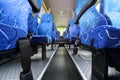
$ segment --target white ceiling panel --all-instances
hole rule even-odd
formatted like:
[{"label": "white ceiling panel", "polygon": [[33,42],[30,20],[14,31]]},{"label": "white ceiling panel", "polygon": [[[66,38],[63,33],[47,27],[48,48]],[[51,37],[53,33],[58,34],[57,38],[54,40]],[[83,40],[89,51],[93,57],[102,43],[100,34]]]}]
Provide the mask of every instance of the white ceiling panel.
[{"label": "white ceiling panel", "polygon": [[72,19],[72,12],[74,8],[75,2],[77,0],[44,0],[47,6],[47,7],[51,8],[52,13],[56,24],[58,26],[66,26],[68,23],[68,21],[71,17]]}]

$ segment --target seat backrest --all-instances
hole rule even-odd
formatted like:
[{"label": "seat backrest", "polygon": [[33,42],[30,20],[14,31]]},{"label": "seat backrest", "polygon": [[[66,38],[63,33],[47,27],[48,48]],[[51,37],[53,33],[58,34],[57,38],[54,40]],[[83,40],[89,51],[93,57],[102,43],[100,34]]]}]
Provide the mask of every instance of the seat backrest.
[{"label": "seat backrest", "polygon": [[32,15],[32,13],[30,13],[28,19],[28,32],[31,33],[32,33],[36,34],[38,23],[38,19],[39,13],[35,13],[35,16]]},{"label": "seat backrest", "polygon": [[6,50],[16,48],[16,44],[17,40],[23,37],[27,37],[28,27],[28,16],[31,11],[31,8],[27,0],[0,0],[0,50]]},{"label": "seat backrest", "polygon": [[101,2],[100,8],[100,12],[106,17],[108,22],[110,23],[108,24],[114,26],[112,27],[120,28],[120,22],[119,24],[120,18],[120,0],[101,0],[100,4]]},{"label": "seat backrest", "polygon": [[72,26],[74,25],[74,18],[71,18],[68,23],[71,27]]},{"label": "seat backrest", "polygon": [[39,23],[46,23],[53,22],[53,19],[51,14],[49,13],[46,13],[42,14],[41,18],[41,22]]},{"label": "seat backrest", "polygon": [[31,8],[27,0],[11,0],[13,1],[5,0],[0,0],[0,22],[11,26],[14,27],[21,29],[27,32],[28,31],[28,27],[27,22],[28,15],[31,11]]},{"label": "seat backrest", "polygon": [[38,24],[37,36],[38,35],[45,35],[52,36],[52,31],[54,24],[53,26],[53,22],[52,15],[49,13],[44,13],[41,18],[40,24]]},{"label": "seat backrest", "polygon": [[89,0],[76,0],[76,2],[74,14],[75,18],[77,16],[79,12]]},{"label": "seat backrest", "polygon": [[77,37],[79,33],[79,26],[76,26],[74,23],[74,18],[73,18],[69,20],[69,31],[68,31],[71,37]]},{"label": "seat backrest", "polygon": [[[79,21],[80,31],[81,34],[85,32],[87,32],[91,30],[95,27],[101,26],[102,25],[106,25],[107,23],[107,22],[103,15],[98,12],[95,7],[95,5],[91,7],[82,15],[82,16]],[[77,5],[78,3],[78,8],[77,6],[78,9],[76,10],[75,8],[75,12],[76,11],[79,9],[80,9],[82,9],[84,5],[89,1],[87,0],[78,0]]]}]

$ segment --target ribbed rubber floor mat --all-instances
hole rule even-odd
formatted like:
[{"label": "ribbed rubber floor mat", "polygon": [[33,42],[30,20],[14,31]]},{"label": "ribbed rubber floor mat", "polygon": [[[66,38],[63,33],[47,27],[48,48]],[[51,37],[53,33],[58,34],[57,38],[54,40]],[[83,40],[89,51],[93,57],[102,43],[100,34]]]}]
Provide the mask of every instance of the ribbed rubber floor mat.
[{"label": "ribbed rubber floor mat", "polygon": [[[21,80],[19,79],[20,73],[22,70],[21,66],[20,59],[18,59],[13,61],[12,61],[8,63],[1,65],[0,66],[0,80]],[[55,49],[53,50],[51,50],[51,47],[47,47],[47,59],[46,59],[42,61],[41,58],[41,56],[39,60],[32,60],[32,62],[31,67],[34,79],[34,80],[38,80],[37,79],[42,71],[46,65],[48,61],[51,56],[56,48],[54,46]],[[40,57],[41,55],[41,49],[39,49],[39,52],[38,50]]]},{"label": "ribbed rubber floor mat", "polygon": [[89,60],[91,61],[87,60],[84,60],[81,56],[75,55],[77,56],[73,56],[80,68],[83,73],[88,80],[91,80],[91,72],[92,66],[91,62],[93,61]]},{"label": "ribbed rubber floor mat", "polygon": [[[90,60],[86,60],[82,58],[79,54],[79,50],[77,55],[72,55],[72,56],[78,65],[82,72],[86,78],[87,80],[91,80],[91,75],[92,65],[92,61]],[[73,51],[72,50],[72,49],[68,49],[70,53],[71,55]],[[84,52],[84,51],[83,50],[83,52]],[[86,54],[86,51],[85,52]]]}]

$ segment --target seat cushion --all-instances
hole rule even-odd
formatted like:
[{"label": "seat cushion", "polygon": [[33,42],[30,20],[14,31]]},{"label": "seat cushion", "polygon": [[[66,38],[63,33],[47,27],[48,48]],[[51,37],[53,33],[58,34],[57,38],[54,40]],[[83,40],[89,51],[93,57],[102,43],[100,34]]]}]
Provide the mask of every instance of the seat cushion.
[{"label": "seat cushion", "polygon": [[32,38],[32,44],[34,45],[45,44],[49,44],[52,40],[52,38],[46,35],[33,35]]}]

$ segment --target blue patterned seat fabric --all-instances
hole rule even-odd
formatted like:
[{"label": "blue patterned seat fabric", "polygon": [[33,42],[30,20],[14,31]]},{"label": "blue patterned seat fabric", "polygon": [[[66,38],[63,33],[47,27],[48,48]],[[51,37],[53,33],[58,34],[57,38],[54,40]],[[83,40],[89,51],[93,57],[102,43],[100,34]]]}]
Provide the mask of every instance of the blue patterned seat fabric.
[{"label": "blue patterned seat fabric", "polygon": [[[113,24],[109,24],[108,19],[107,21],[105,17],[99,13],[97,11],[95,7],[96,6],[93,6],[86,11],[80,19],[79,21],[80,31],[80,37],[81,43],[88,45],[90,45],[90,41],[93,37],[94,41],[93,46],[96,48],[102,49],[105,48],[120,48],[120,29],[119,25],[120,23],[118,22],[119,20],[119,10],[118,6],[119,0],[112,0],[114,1],[110,0],[109,1],[107,0],[103,0],[102,5],[105,5],[101,7],[105,14],[106,15],[108,16],[112,23]],[[88,0],[83,0],[86,1]],[[113,5],[115,6],[112,6]],[[115,8],[116,7],[118,8]]]},{"label": "blue patterned seat fabric", "polygon": [[30,13],[28,19],[28,32],[31,33],[36,34],[38,23],[38,19],[39,13],[35,13],[35,16],[33,17],[32,13]]},{"label": "blue patterned seat fabric", "polygon": [[0,0],[0,51],[8,50],[11,49],[16,48],[16,43],[19,38],[25,37],[27,36],[28,28],[27,22],[28,14],[30,13],[31,9],[31,8],[27,0]]},{"label": "blue patterned seat fabric", "polygon": [[60,37],[60,33],[59,32],[57,29],[55,24],[52,25],[54,25],[53,28],[54,28],[52,34],[52,39],[53,37],[52,41],[54,42],[59,41]]},{"label": "blue patterned seat fabric", "polygon": [[[54,31],[53,31],[53,27],[54,27],[53,19],[52,19],[52,15],[50,13],[45,13],[41,16],[41,20],[40,23],[38,24],[38,26],[37,26],[37,32],[36,32],[36,35],[33,35],[33,37],[32,37],[32,42],[33,44],[37,45],[37,43],[36,42],[38,41],[39,43],[47,43],[47,44],[53,41],[52,40],[54,37],[56,41],[59,37],[58,38],[59,34],[57,34],[57,29],[54,29]],[[38,40],[36,41],[36,40]],[[37,39],[38,38],[38,39]]]},{"label": "blue patterned seat fabric", "polygon": [[82,1],[84,0],[76,0],[76,3],[74,13],[74,18],[70,19],[68,23],[70,26],[67,27],[66,31],[64,31],[63,36],[65,40],[69,40],[71,42],[75,42],[75,40],[76,40],[78,35],[80,32],[80,26],[79,25],[75,25],[74,23],[74,19],[75,19],[79,12],[87,2],[88,1],[90,0]]},{"label": "blue patterned seat fabric", "polygon": [[76,38],[77,39],[80,29],[79,31],[79,26],[76,26],[74,23],[74,18],[72,18],[71,20],[70,18],[68,25],[69,23],[69,25],[63,35],[65,40],[69,40],[71,42],[75,42]]},{"label": "blue patterned seat fabric", "polygon": [[[46,43],[51,42],[51,38],[52,32],[51,34],[52,27],[51,29],[52,21],[52,17],[49,13],[49,15],[45,17],[42,17],[42,20],[40,24],[38,25],[37,22],[39,12],[38,14],[37,12],[35,17],[32,16],[31,11],[32,13],[32,8],[28,1],[29,0],[11,0],[13,1],[6,0],[8,1],[4,0],[0,0],[0,51],[8,50],[16,48],[16,44],[18,39],[25,37],[27,37],[27,33],[30,32],[35,34],[39,34],[33,36],[36,40],[40,40],[36,43],[42,42],[41,43],[46,42],[48,42]],[[42,3],[42,1],[40,0],[39,1],[37,0],[39,6],[41,7]],[[47,36],[47,39],[42,36],[45,35]],[[38,26],[38,30],[37,27],[37,25]],[[33,40],[32,40],[33,42],[35,41]],[[36,37],[34,36],[38,36]],[[40,27],[41,26],[43,27]]]}]

